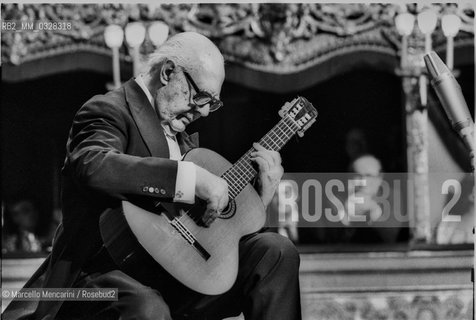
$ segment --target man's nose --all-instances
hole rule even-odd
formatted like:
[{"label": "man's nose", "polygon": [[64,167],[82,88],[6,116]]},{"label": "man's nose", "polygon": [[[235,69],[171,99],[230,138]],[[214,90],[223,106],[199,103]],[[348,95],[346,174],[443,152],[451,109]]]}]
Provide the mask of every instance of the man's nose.
[{"label": "man's nose", "polygon": [[206,103],[208,104],[202,106],[196,107],[196,111],[200,114],[201,117],[207,117],[210,112],[210,104]]}]

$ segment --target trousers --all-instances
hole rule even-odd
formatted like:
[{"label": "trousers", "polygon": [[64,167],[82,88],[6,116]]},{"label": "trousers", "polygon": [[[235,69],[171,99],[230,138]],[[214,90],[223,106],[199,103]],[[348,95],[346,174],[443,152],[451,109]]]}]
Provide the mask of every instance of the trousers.
[{"label": "trousers", "polygon": [[97,272],[85,275],[78,280],[74,287],[93,288],[118,288],[118,301],[66,301],[57,315],[57,319],[119,320],[184,320],[188,319],[201,320],[219,320],[243,313],[246,320],[301,320],[299,276],[299,255],[294,245],[286,238],[276,233],[264,232],[249,235],[242,238],[239,245],[239,269],[236,282],[230,290],[220,295],[204,295],[189,289],[169,275],[161,275],[159,280],[138,280],[117,269],[113,269],[105,272]]}]

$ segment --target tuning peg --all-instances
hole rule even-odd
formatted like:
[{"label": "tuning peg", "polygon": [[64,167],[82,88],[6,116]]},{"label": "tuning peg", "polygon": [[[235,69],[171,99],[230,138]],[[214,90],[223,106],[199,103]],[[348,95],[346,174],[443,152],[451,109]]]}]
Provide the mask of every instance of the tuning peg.
[{"label": "tuning peg", "polygon": [[314,118],[308,122],[301,130],[297,131],[298,136],[302,138],[304,136],[304,132],[315,122],[316,122],[316,118]]},{"label": "tuning peg", "polygon": [[282,107],[278,113],[283,119],[285,115],[286,115],[291,107],[295,104],[298,99],[297,97],[290,102],[286,102]]}]

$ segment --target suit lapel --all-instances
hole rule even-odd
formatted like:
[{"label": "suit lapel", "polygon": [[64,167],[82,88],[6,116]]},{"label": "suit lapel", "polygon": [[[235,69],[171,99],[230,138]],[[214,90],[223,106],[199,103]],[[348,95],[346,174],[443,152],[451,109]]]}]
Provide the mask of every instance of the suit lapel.
[{"label": "suit lapel", "polygon": [[130,110],[138,129],[151,155],[155,157],[169,158],[169,151],[165,136],[157,114],[143,91],[133,78],[124,85],[126,100],[128,102]]}]

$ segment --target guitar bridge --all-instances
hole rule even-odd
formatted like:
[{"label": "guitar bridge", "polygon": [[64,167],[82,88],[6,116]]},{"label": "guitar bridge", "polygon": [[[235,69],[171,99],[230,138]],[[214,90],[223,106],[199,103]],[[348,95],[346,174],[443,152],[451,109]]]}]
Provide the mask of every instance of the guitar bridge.
[{"label": "guitar bridge", "polygon": [[211,256],[205,249],[197,240],[193,234],[187,229],[185,225],[183,225],[179,218],[169,219],[169,222],[175,229],[190,245],[194,247],[194,248],[200,255],[203,258],[207,261]]}]

